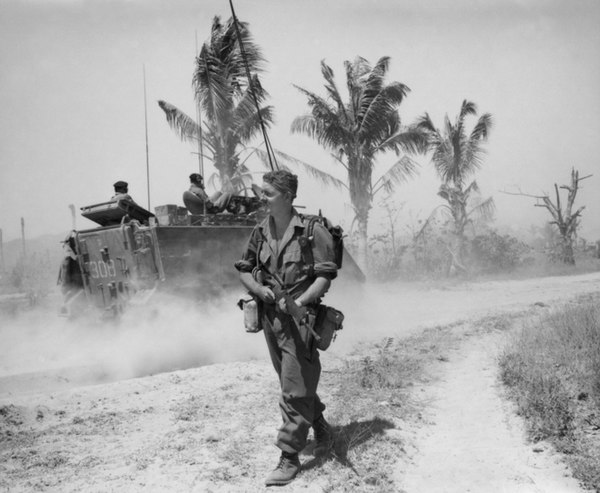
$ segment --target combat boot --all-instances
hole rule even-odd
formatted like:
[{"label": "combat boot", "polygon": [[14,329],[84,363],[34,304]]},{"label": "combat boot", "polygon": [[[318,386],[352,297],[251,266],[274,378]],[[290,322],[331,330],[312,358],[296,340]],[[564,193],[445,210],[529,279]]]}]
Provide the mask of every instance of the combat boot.
[{"label": "combat boot", "polygon": [[287,484],[294,480],[301,467],[298,455],[297,453],[290,453],[282,452],[278,466],[270,473],[265,482],[266,486],[282,486]]},{"label": "combat boot", "polygon": [[330,427],[322,413],[313,423],[314,436],[316,443],[314,450],[314,455],[319,456],[326,455],[333,446],[333,438]]}]

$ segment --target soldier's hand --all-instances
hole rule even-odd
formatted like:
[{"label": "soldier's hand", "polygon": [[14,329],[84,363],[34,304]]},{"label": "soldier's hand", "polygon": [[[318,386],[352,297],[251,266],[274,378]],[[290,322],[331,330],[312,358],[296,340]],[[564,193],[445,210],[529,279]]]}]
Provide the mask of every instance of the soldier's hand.
[{"label": "soldier's hand", "polygon": [[275,295],[271,289],[269,287],[265,286],[261,286],[260,290],[256,293],[259,298],[264,302],[270,304],[274,303],[275,301]]},{"label": "soldier's hand", "polygon": [[283,297],[278,300],[278,307],[280,311],[284,313],[288,313],[288,311],[286,301]]}]

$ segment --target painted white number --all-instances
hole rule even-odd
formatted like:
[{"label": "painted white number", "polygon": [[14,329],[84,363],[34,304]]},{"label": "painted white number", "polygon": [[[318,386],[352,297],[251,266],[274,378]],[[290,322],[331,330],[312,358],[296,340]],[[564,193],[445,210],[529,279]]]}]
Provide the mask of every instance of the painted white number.
[{"label": "painted white number", "polygon": [[107,262],[101,261],[94,261],[88,262],[88,265],[91,277],[95,279],[100,278],[116,277],[116,269],[114,261],[112,259]]},{"label": "painted white number", "polygon": [[114,260],[110,259],[108,263],[108,273],[109,277],[115,277],[116,275],[116,269],[115,265]]}]

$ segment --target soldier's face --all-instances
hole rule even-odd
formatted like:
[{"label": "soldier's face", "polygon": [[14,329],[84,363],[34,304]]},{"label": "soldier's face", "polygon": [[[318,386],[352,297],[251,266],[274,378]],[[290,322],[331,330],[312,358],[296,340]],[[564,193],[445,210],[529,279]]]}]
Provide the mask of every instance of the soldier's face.
[{"label": "soldier's face", "polygon": [[270,211],[275,212],[281,210],[288,210],[291,206],[291,201],[289,193],[283,193],[275,188],[269,183],[263,182],[262,187],[262,200],[267,206]]}]

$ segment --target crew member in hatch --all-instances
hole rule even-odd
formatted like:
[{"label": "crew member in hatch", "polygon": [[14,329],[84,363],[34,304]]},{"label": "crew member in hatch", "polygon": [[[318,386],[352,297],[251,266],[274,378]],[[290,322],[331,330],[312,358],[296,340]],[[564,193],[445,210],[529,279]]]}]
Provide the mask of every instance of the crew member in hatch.
[{"label": "crew member in hatch", "polygon": [[131,196],[129,195],[128,190],[128,183],[124,181],[118,181],[113,185],[115,193],[111,198],[111,200],[116,201],[123,199],[130,201],[135,203]]},{"label": "crew member in hatch", "polygon": [[186,207],[193,214],[205,214],[203,213],[213,214],[221,212],[225,210],[231,197],[231,194],[220,191],[215,192],[212,196],[208,196],[204,186],[204,181],[202,175],[198,173],[193,173],[189,176],[190,182],[190,187],[188,191],[184,192],[183,197],[183,201]]}]

